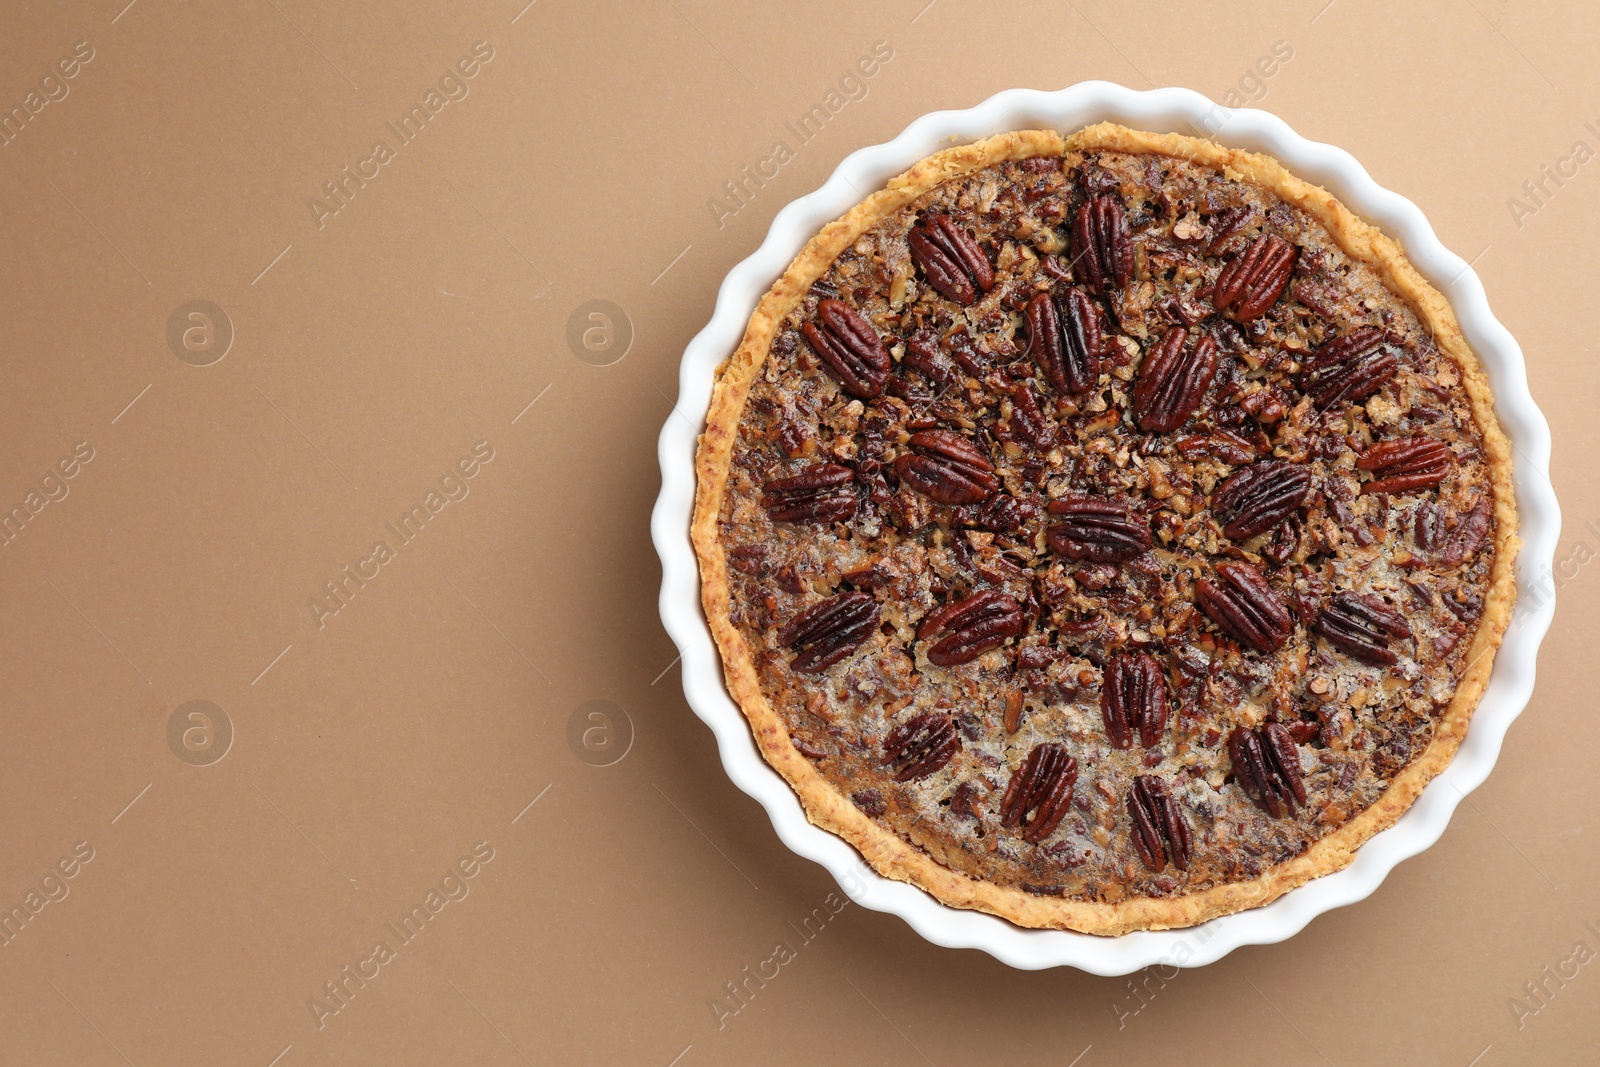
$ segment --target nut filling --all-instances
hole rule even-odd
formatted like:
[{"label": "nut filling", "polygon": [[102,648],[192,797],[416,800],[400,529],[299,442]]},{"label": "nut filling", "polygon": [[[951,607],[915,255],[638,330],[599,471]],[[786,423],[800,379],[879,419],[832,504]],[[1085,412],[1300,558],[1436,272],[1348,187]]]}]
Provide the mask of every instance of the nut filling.
[{"label": "nut filling", "polygon": [[1257,184],[1179,155],[1072,148],[990,164],[936,183],[859,234],[779,321],[739,415],[715,528],[728,568],[728,620],[747,643],[759,688],[796,748],[864,816],[939,865],[976,880],[1045,897],[1100,903],[1175,897],[1257,878],[1360,815],[1429,744],[1463,677],[1496,569],[1495,482],[1460,364],[1437,345],[1429,323],[1311,214]]}]

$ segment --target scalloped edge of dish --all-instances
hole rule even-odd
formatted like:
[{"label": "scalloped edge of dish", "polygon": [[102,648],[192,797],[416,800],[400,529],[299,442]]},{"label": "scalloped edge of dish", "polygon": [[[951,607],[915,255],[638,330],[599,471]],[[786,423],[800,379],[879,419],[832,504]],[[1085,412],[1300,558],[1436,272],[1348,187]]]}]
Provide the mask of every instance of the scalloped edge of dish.
[{"label": "scalloped edge of dish", "polygon": [[[1529,392],[1521,349],[1489,309],[1481,282],[1466,262],[1442,246],[1421,211],[1407,199],[1377,185],[1358,162],[1343,150],[1301,137],[1274,115],[1251,109],[1227,109],[1188,89],[1136,91],[1107,82],[1085,82],[1057,91],[1007,90],[967,110],[934,112],[915,120],[894,140],[850,153],[820,188],[778,211],[760,248],[729,272],[719,290],[712,319],[686,347],[679,373],[680,395],[657,441],[662,483],[650,526],[663,571],[659,605],[663,623],[681,653],[684,693],[692,709],[713,730],[729,778],[765,807],[781,840],[793,851],[828,868],[854,903],[900,916],[929,941],[943,946],[979,949],[1020,970],[1070,965],[1100,975],[1122,975],[1153,964],[1201,967],[1244,945],[1276,943],[1294,935],[1319,914],[1369,897],[1396,865],[1437,841],[1458,803],[1489,776],[1508,728],[1532,695],[1538,647],[1554,616],[1554,592],[1549,581],[1559,529],[1559,510],[1548,475],[1551,434]],[[1512,445],[1522,546],[1517,565],[1517,603],[1488,684],[1458,754],[1393,827],[1368,840],[1349,866],[1297,888],[1271,904],[1184,929],[1136,932],[1112,938],[1062,931],[1024,929],[988,914],[947,907],[918,888],[877,875],[845,841],[809,823],[794,792],[762,759],[743,716],[725,688],[721,665],[700,605],[698,568],[688,536],[695,488],[694,457],[717,366],[734,350],[760,297],[816,231],[854,206],[864,194],[938,149],[1008,130],[1051,127],[1066,133],[1101,120],[1157,131],[1200,132],[1219,143],[1273,155],[1298,176],[1325,187],[1353,211],[1401,242],[1412,264],[1448,299],[1492,383],[1498,416]]]}]

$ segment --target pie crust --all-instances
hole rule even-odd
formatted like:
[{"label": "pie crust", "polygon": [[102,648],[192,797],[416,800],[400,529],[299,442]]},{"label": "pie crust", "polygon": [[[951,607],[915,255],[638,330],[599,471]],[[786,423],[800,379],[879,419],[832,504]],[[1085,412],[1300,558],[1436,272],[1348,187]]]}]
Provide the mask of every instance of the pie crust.
[{"label": "pie crust", "polygon": [[[1510,449],[1496,419],[1489,384],[1448,303],[1408,262],[1399,244],[1352,214],[1327,191],[1296,177],[1273,159],[1194,138],[1138,131],[1105,122],[1065,136],[1052,131],[1016,131],[942,151],[922,160],[817,234],[760,301],[737,351],[720,367],[697,457],[697,490],[691,536],[701,570],[703,606],[723,660],[728,688],[748,719],[763,756],[794,788],[811,822],[845,838],[882,875],[919,886],[947,905],[992,913],[1024,927],[1067,929],[1102,935],[1189,926],[1226,914],[1266,904],[1297,886],[1348,865],[1363,842],[1395,822],[1455,754],[1490,675],[1494,653],[1511,618],[1517,536]],[[762,687],[755,649],[736,623],[721,519],[742,417],[753,385],[762,372],[775,337],[811,288],[864,233],[943,184],[1005,162],[1071,153],[1120,153],[1176,159],[1211,169],[1230,180],[1252,184],[1317,221],[1349,260],[1369,266],[1429,331],[1439,352],[1453,362],[1479,436],[1493,526],[1484,554],[1492,552],[1479,613],[1453,697],[1435,715],[1429,742],[1397,771],[1373,801],[1293,856],[1266,866],[1254,877],[1161,896],[1133,895],[1111,901],[1044,895],[958,871],[869,816],[798,747]]]}]

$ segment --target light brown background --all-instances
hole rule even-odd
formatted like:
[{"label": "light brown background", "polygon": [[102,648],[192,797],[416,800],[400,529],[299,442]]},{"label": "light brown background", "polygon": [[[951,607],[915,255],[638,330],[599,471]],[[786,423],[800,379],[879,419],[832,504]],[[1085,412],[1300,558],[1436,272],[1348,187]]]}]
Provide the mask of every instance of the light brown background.
[{"label": "light brown background", "polygon": [[[1585,944],[1600,952],[1595,780],[1597,543],[1593,233],[1600,218],[1600,163],[1585,166],[1519,226],[1506,202],[1600,126],[1594,6],[1529,0],[1133,5],[1094,0],[1035,6],[833,2],[764,11],[728,1],[354,3],[109,1],[10,5],[0,32],[0,106],[12,108],[82,39],[95,57],[0,153],[0,511],[16,506],[80,440],[95,456],[0,554],[0,911],[21,903],[61,855],[86,840],[95,858],[0,951],[0,1060],[7,1064],[639,1063],[878,1062],[1493,1064],[1594,1062],[1600,963],[1583,967],[1520,1024],[1508,1002]],[[806,944],[795,928],[836,886],[778,842],[763,812],[724,778],[710,734],[688,710],[654,604],[659,575],[646,527],[658,480],[653,443],[675,399],[678,354],[709,314],[720,277],[758,245],[778,208],[817,186],[851,149],[888,139],[924,111],[968,106],[1007,86],[1057,87],[1088,78],[1254,93],[1304,135],[1350,149],[1379,181],[1422,204],[1446,244],[1475,262],[1497,312],[1519,339],[1558,445],[1552,471],[1566,514],[1558,623],[1544,645],[1540,686],[1486,786],[1464,803],[1438,846],[1399,868],[1369,901],[1319,918],[1299,936],[1172,979],[1013,972],[980,954],[936,949],[895,918],[848,907]],[[307,204],[480,40],[495,51],[469,87],[320,229]],[[469,487],[320,630],[307,603],[369,548],[479,440],[495,451]],[[357,960],[479,840],[495,850],[469,888],[319,1029],[306,1002]],[[237,335],[221,362],[191,367],[167,348],[168,316],[197,297],[220,305]],[[168,749],[168,716],[194,698],[216,702],[236,732],[224,759],[194,767]],[[624,359],[597,368],[568,349],[567,318],[589,299],[613,300],[635,335]],[[568,718],[591,699],[625,708],[635,736],[620,762],[592,767],[567,743]],[[785,130],[880,40],[894,56],[809,144]],[[706,202],[781,139],[796,157],[721,226]],[[782,942],[796,957],[721,1029],[711,1003]],[[1280,40],[1294,58],[1259,84],[1248,72]]]}]

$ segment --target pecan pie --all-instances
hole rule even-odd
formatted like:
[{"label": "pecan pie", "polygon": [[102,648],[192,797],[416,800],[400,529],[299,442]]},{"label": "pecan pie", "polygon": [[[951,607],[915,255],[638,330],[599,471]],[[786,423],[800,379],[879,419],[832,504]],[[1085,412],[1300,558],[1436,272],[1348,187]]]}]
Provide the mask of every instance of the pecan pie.
[{"label": "pecan pie", "polygon": [[1449,307],[1389,239],[1271,159],[1194,139],[1104,124],[1066,136],[1046,131],[1010,133],[930,156],[819,233],[762,300],[739,349],[721,368],[699,454],[694,536],[706,609],[729,680],[765,756],[796,789],[812,821],[846,838],[880,873],[1020,924],[1108,934],[1187,925],[1263,903],[1350,862],[1360,844],[1395,820],[1457,751],[1510,615],[1516,526],[1509,453],[1485,378]]}]

